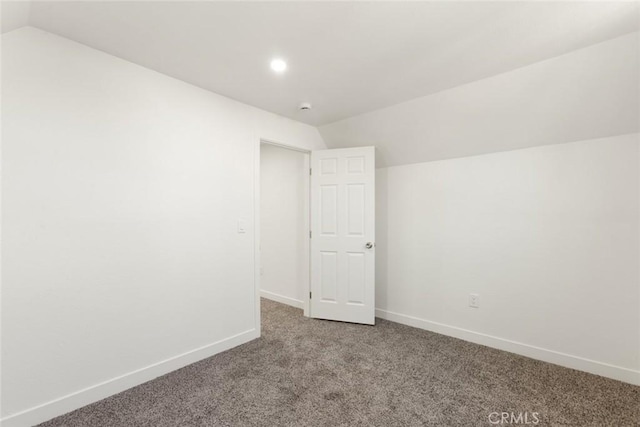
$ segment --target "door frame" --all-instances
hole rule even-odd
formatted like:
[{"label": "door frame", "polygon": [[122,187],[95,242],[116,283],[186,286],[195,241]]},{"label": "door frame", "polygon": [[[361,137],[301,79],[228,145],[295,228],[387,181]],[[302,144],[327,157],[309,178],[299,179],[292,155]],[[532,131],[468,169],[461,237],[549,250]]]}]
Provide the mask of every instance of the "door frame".
[{"label": "door frame", "polygon": [[[300,147],[260,137],[256,144],[254,170],[255,172],[254,181],[254,263],[255,267],[254,272],[255,296],[256,301],[255,328],[259,333],[261,329],[260,299],[261,267],[261,181],[261,148],[263,144],[269,145],[302,153],[307,155],[308,165],[310,169],[311,151]],[[303,292],[303,313],[305,317],[310,317],[310,302],[308,297],[310,290],[310,261],[311,251],[309,238],[305,238],[304,241],[303,251],[308,255],[304,258],[304,264],[303,268],[307,273],[305,283],[302,284]],[[303,228],[310,232],[310,174],[303,174],[304,181],[303,185],[306,190],[306,196],[304,199],[304,216],[305,220]]]}]

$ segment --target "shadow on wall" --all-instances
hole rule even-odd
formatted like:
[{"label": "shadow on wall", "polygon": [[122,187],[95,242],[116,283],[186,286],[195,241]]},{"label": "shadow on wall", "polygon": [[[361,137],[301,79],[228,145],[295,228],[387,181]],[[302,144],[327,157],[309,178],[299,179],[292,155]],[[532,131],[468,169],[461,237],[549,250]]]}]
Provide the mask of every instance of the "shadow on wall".
[{"label": "shadow on wall", "polygon": [[376,169],[376,226],[375,230],[376,234],[376,294],[376,307],[387,307],[388,288],[388,273],[387,269],[388,251],[388,226],[387,215],[388,207],[387,201],[388,183],[387,177],[388,173],[388,168]]}]

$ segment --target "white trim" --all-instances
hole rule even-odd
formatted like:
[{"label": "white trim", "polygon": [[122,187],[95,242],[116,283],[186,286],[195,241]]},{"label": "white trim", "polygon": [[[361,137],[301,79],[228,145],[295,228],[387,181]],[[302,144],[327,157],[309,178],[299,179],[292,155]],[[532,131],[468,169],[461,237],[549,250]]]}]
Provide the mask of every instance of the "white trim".
[{"label": "white trim", "polygon": [[86,388],[20,412],[5,417],[1,421],[2,427],[17,427],[30,426],[41,423],[74,410],[95,402],[141,384],[178,369],[260,337],[256,330],[252,329],[222,340],[201,347],[150,365],[145,367]]},{"label": "white trim", "polygon": [[310,244],[311,246],[311,212],[310,208],[311,194],[311,182],[310,178],[311,168],[310,158],[311,156],[310,152],[307,152],[304,157],[305,171],[310,170],[309,175],[305,172],[303,180],[303,186],[306,190],[303,209],[304,215],[304,220],[303,229],[309,231],[309,238],[305,237],[302,249],[308,256],[304,258],[303,270],[308,273],[304,276],[302,287],[303,295],[305,296],[302,302],[303,315],[306,317],[310,317],[310,298],[306,298],[310,294],[311,268],[310,270],[311,252]]},{"label": "white trim", "polygon": [[[264,138],[257,138],[254,162],[254,169],[255,173],[254,180],[254,227],[255,231],[254,252],[254,279],[256,295],[256,315],[257,323],[256,327],[260,332],[260,296],[263,296],[260,289],[261,253],[260,236],[260,189],[261,183],[260,179],[261,149],[261,144],[266,144],[303,153],[306,154],[305,159],[305,166],[310,167],[310,155],[312,151],[284,143]],[[308,254],[304,268],[309,272],[306,278],[306,282],[302,284],[303,291],[303,295],[310,295],[310,243],[308,239],[305,239],[305,245],[302,250]],[[263,295],[267,298],[303,309],[303,314],[306,318],[311,316],[309,298],[302,301],[292,299],[288,302]],[[304,228],[310,230],[310,178],[305,172],[305,186],[307,189],[307,195],[304,206],[306,223]],[[287,298],[276,294],[270,293],[276,297]],[[300,307],[296,304],[302,304]]]},{"label": "white trim", "polygon": [[295,299],[271,292],[263,290],[260,290],[261,297],[274,301],[291,306],[302,309],[304,308],[304,302],[300,300]]},{"label": "white trim", "polygon": [[261,269],[260,222],[261,224],[260,213],[260,197],[261,155],[261,139],[255,138],[256,143],[254,147],[254,198],[253,202],[254,224],[254,328],[261,337],[261,309],[260,305]]},{"label": "white trim", "polygon": [[299,152],[302,153],[307,154],[311,153],[311,151],[307,149],[279,142],[262,138],[260,140],[262,144],[266,144],[274,146],[281,148]]},{"label": "white trim", "polygon": [[640,371],[613,365],[555,351],[527,344],[472,331],[465,329],[394,312],[376,308],[376,316],[383,319],[445,335],[509,352],[558,365],[606,377],[640,386]]}]

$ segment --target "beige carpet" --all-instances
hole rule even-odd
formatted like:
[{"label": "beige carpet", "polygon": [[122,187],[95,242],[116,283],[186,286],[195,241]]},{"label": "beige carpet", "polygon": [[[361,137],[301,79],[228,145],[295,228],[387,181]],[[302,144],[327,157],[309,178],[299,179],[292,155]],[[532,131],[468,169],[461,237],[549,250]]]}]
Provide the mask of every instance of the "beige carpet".
[{"label": "beige carpet", "polygon": [[[626,384],[378,319],[375,327],[306,319],[300,310],[263,299],[263,338],[197,363],[43,424],[48,427],[61,426],[421,426],[490,426],[491,413],[514,412],[515,423],[498,425],[524,425],[526,412],[529,424],[561,426],[640,426],[640,388]],[[492,420],[500,420],[500,414],[494,414]]]}]

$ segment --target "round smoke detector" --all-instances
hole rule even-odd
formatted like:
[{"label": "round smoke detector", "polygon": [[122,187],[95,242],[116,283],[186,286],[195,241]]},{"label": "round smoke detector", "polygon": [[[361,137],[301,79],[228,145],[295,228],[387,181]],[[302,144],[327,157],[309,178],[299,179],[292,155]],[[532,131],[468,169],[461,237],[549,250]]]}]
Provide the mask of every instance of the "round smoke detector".
[{"label": "round smoke detector", "polygon": [[312,108],[311,104],[307,102],[304,102],[300,104],[298,108],[299,108],[300,111],[308,111],[312,109]]}]

